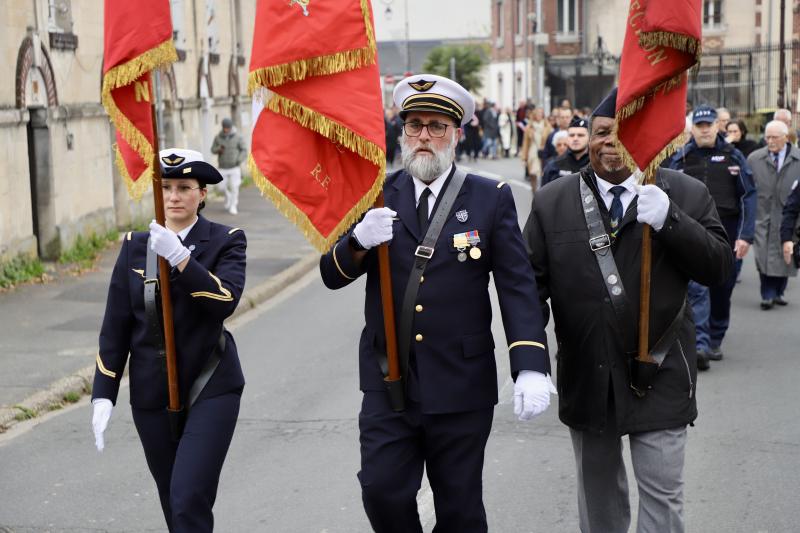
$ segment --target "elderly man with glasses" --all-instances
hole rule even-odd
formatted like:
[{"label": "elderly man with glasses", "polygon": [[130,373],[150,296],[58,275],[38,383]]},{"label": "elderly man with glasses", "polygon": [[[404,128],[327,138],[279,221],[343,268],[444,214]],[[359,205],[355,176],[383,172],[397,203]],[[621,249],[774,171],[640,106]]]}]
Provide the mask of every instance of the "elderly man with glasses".
[{"label": "elderly man with glasses", "polygon": [[[482,473],[485,449],[498,399],[495,344],[491,331],[492,311],[488,287],[492,273],[504,324],[511,375],[514,380],[514,414],[526,421],[547,409],[554,388],[550,379],[550,365],[534,273],[527,259],[511,189],[504,183],[465,173],[454,165],[455,149],[463,126],[474,117],[474,98],[455,81],[426,73],[401,80],[393,94],[404,123],[401,144],[403,170],[388,176],[383,189],[386,207],[372,209],[321,260],[322,279],[329,288],[340,289],[366,273],[365,325],[360,340],[360,387],[364,395],[359,419],[361,452],[360,480],[364,507],[373,529],[378,532],[422,533],[416,499],[424,468],[434,495],[436,531],[486,532],[488,528],[482,497]],[[393,408],[384,382],[385,342],[376,247],[388,242],[394,296],[398,318],[398,344],[405,395],[405,409],[398,412]]]}]

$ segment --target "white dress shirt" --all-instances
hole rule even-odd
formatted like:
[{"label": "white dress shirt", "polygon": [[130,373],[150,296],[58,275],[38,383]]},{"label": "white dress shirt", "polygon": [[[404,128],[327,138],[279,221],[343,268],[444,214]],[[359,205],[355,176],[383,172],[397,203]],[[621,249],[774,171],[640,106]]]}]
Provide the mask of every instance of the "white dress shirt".
[{"label": "white dress shirt", "polygon": [[196,224],[199,219],[200,218],[196,216],[194,220],[190,225],[178,232],[177,233],[177,234],[181,241],[185,240],[188,234],[193,228]]},{"label": "white dress shirt", "polygon": [[[620,199],[623,209],[623,214],[626,213],[628,208],[633,200],[637,196],[636,187],[636,179],[634,174],[618,185],[627,189],[620,195]],[[614,195],[609,190],[616,185],[601,178],[595,173],[597,186],[606,207],[609,211]]]},{"label": "white dress shirt", "polygon": [[[784,163],[787,152],[788,145],[785,144],[782,148],[778,153],[778,161],[776,171],[779,172],[782,167]],[[773,162],[775,153],[769,152],[770,157]]]},{"label": "white dress shirt", "polygon": [[430,216],[437,199],[441,191],[452,168],[452,163],[444,172],[429,184],[425,183],[416,177],[412,177],[415,188],[415,206],[418,206],[420,197],[424,188],[428,187],[431,191],[431,193],[428,197],[428,215]]}]

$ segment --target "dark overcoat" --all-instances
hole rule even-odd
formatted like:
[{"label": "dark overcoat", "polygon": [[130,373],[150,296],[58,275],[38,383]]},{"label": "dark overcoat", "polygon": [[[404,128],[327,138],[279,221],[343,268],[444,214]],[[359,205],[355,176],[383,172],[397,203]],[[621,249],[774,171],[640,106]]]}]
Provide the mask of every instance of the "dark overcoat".
[{"label": "dark overcoat", "polygon": [[[526,242],[537,279],[543,312],[548,313],[547,299],[552,309],[558,346],[556,358],[560,418],[567,425],[578,430],[615,431],[620,435],[675,427],[692,422],[696,417],[696,360],[694,328],[690,307],[686,306],[679,334],[657,374],[652,388],[644,398],[637,398],[629,387],[629,360],[637,342],[642,233],[642,224],[637,223],[637,199],[632,200],[611,248],[627,295],[631,321],[623,324],[618,322],[594,253],[589,246],[589,235],[581,204],[579,180],[586,180],[597,198],[607,233],[611,235],[608,211],[597,190],[593,171],[588,167],[582,173],[563,177],[537,192],[525,231]],[[663,227],[652,239],[652,279],[650,330],[650,346],[661,337],[684,304],[689,279],[708,286],[719,284],[728,277],[733,267],[733,256],[707,188],[700,181],[675,171],[659,169],[657,183],[670,197],[669,213]],[[617,422],[615,429],[607,426],[609,404],[613,405]]]}]

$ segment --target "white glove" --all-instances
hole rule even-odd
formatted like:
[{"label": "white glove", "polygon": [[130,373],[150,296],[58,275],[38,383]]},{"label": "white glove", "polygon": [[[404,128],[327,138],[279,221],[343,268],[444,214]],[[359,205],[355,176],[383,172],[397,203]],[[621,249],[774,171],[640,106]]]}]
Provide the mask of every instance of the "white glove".
[{"label": "white glove", "polygon": [[661,230],[668,214],[670,202],[669,198],[665,192],[656,185],[645,185],[637,187],[638,199],[637,209],[638,213],[637,218],[638,222],[650,225],[657,231]]},{"label": "white glove", "polygon": [[537,371],[527,370],[520,370],[514,386],[514,414],[517,415],[519,420],[524,421],[529,420],[545,411],[548,407],[550,403],[550,394],[558,394],[549,376]]},{"label": "white glove", "polygon": [[190,252],[181,242],[176,233],[171,230],[160,225],[153,220],[150,225],[150,247],[156,254],[166,259],[173,268],[190,256]]},{"label": "white glove", "polygon": [[104,448],[104,438],[103,434],[106,429],[112,413],[113,405],[109,399],[103,398],[97,398],[92,401],[93,405],[93,410],[92,425],[95,438],[95,444],[98,451],[102,452]]},{"label": "white glove", "polygon": [[369,249],[391,240],[393,236],[393,218],[397,213],[389,208],[383,207],[369,210],[361,221],[354,228],[353,233],[357,240],[364,248]]}]

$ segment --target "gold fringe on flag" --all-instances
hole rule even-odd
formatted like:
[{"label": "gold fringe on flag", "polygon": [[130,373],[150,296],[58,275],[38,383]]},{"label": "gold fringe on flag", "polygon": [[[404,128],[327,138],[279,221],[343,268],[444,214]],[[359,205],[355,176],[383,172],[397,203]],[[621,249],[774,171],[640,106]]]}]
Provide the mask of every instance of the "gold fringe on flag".
[{"label": "gold fringe on flag", "polygon": [[311,130],[327,138],[333,142],[341,145],[377,166],[385,165],[385,151],[375,144],[344,126],[321,114],[309,108],[273,92],[266,104],[266,108],[296,122],[303,127]]},{"label": "gold fringe on flag", "polygon": [[130,197],[137,201],[141,199],[144,193],[148,190],[152,180],[152,170],[148,166],[137,179],[133,180],[129,173],[116,142],[113,146],[115,154],[115,162],[118,169],[124,179]]},{"label": "gold fringe on flag", "polygon": [[371,23],[369,6],[367,0],[361,0],[360,3],[366,31],[367,45],[361,48],[343,51],[332,54],[297,60],[287,63],[256,69],[248,74],[248,91],[251,96],[258,87],[276,87],[288,82],[299,81],[311,76],[330,75],[357,69],[374,64],[377,56],[377,47],[374,34],[374,30]]},{"label": "gold fringe on flag", "polygon": [[383,186],[386,168],[385,161],[379,167],[373,186],[345,216],[327,237],[321,234],[311,222],[307,215],[299,208],[276,187],[270,181],[261,171],[251,153],[248,160],[249,168],[254,182],[259,188],[263,196],[269,198],[275,205],[279,212],[297,226],[313,246],[321,253],[327,252],[337,241],[342,234],[360,218],[363,213],[373,205]]},{"label": "gold fringe on flag", "polygon": [[[645,169],[641,169],[645,177],[645,183],[651,183],[661,163],[675,152],[684,146],[685,140],[683,132],[669,142],[651,161]],[[615,122],[614,129],[614,134],[616,139],[615,146],[625,166],[633,172],[637,170],[638,166],[623,144],[619,140],[617,133],[618,126]]]},{"label": "gold fringe on flag", "polygon": [[641,32],[639,35],[639,45],[645,49],[653,49],[659,46],[675,49],[694,56],[697,62],[702,54],[702,43],[693,37],[686,35],[668,32],[659,31],[657,32]]},{"label": "gold fringe on flag", "polygon": [[119,150],[115,145],[116,156],[115,161],[120,172],[125,179],[130,195],[135,199],[139,199],[149,186],[152,176],[152,168],[154,156],[153,146],[144,135],[122,112],[116,104],[111,93],[115,89],[128,85],[154,69],[177,60],[177,55],[172,38],[123,64],[114,67],[104,74],[101,95],[101,101],[113,124],[122,137],[139,155],[144,161],[147,166],[147,170],[135,180],[129,175]]},{"label": "gold fringe on flag", "polygon": [[675,88],[683,81],[684,73],[680,73],[680,74],[668,80],[657,85],[648,93],[637,98],[625,105],[616,112],[616,120],[624,120],[630,117],[642,109],[647,98],[660,91],[667,92]]}]

